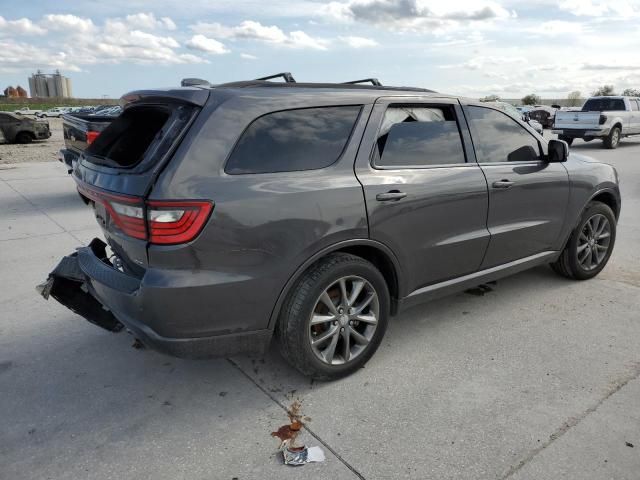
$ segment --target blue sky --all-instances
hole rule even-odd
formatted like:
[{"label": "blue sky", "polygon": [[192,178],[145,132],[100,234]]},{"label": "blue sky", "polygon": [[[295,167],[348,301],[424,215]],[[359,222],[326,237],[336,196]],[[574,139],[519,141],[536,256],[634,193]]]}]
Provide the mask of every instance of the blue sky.
[{"label": "blue sky", "polygon": [[0,0],[0,87],[19,84],[26,87],[28,75],[38,69],[48,72],[58,69],[72,79],[75,97],[119,96],[136,88],[177,85],[182,77],[202,77],[214,83],[253,78],[281,71],[291,71],[300,81],[340,81],[375,76],[385,84],[421,86],[444,92],[477,97],[494,93],[506,98],[517,98],[533,92],[548,98],[564,98],[570,91],[579,90],[586,96],[600,84],[614,84],[617,90],[640,87],[640,0],[498,0],[494,1],[474,0],[338,0],[325,2],[312,0],[230,1],[203,0],[175,1],[110,0],[98,2],[29,0],[21,2]]}]

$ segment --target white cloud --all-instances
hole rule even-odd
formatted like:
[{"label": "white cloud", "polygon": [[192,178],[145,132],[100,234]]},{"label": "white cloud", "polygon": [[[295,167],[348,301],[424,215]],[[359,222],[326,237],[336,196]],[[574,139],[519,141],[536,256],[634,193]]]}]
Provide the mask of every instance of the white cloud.
[{"label": "white cloud", "polygon": [[561,0],[558,5],[560,9],[568,12],[576,16],[599,17],[613,15],[628,18],[635,16],[640,16],[640,3],[636,0]]},{"label": "white cloud", "polygon": [[194,32],[213,37],[235,39],[250,39],[273,43],[282,43],[286,41],[287,36],[278,26],[264,26],[258,22],[247,20],[234,27],[226,26],[216,22],[213,23],[199,22],[190,27]]},{"label": "white cloud", "polygon": [[443,64],[438,67],[442,69],[456,69],[479,70],[483,70],[495,67],[506,66],[510,68],[515,64],[525,64],[528,62],[527,58],[520,56],[494,57],[493,56],[476,56],[463,63],[451,64]]},{"label": "white cloud", "polygon": [[[30,20],[7,21],[0,16],[0,32],[9,31],[28,33],[48,32],[47,42],[30,44],[4,41],[0,47],[0,70],[5,71],[32,70],[38,68],[56,68],[75,71],[81,70],[81,66],[103,63],[113,64],[128,63],[161,65],[207,63],[206,59],[195,54],[181,51],[182,44],[165,31],[175,29],[176,25],[169,17],[158,17],[150,13],[136,13],[123,18],[106,18],[102,24],[95,24],[92,19],[69,14],[45,14],[37,24]],[[221,44],[214,39],[198,43],[199,38],[192,39],[190,45],[198,50],[210,53],[224,53],[220,48]]]},{"label": "white cloud", "polygon": [[198,34],[214,37],[235,40],[254,40],[266,43],[294,48],[305,48],[321,50],[325,50],[330,42],[326,39],[314,38],[302,31],[293,31],[287,34],[277,26],[265,26],[258,22],[250,20],[246,20],[235,26],[227,26],[216,22],[214,23],[199,22],[189,27]]},{"label": "white cloud", "polygon": [[29,19],[25,18],[14,20],[7,20],[0,15],[0,35],[4,34],[13,35],[42,35],[46,33],[47,30],[36,24]]},{"label": "white cloud", "polygon": [[83,18],[69,14],[49,14],[44,16],[41,24],[48,29],[55,31],[60,31],[80,33],[88,32],[94,30],[95,26],[90,18]]},{"label": "white cloud", "polygon": [[379,45],[375,40],[368,38],[356,36],[342,36],[338,37],[340,41],[344,42],[344,43],[353,48],[357,48],[372,47]]},{"label": "white cloud", "polygon": [[581,23],[558,20],[550,20],[531,27],[527,29],[528,32],[549,37],[550,36],[573,35],[582,34],[585,30],[585,26]]},{"label": "white cloud", "polygon": [[245,53],[241,53],[240,56],[241,58],[249,60],[255,60],[259,57],[249,54]]},{"label": "white cloud", "polygon": [[162,17],[158,20],[153,13],[137,13],[137,14],[126,15],[126,22],[133,26],[135,28],[150,29],[150,30],[163,28],[169,30],[176,30],[176,25],[172,19],[168,17]]},{"label": "white cloud", "polygon": [[188,48],[201,51],[212,54],[223,54],[229,52],[222,43],[214,39],[205,36],[200,34],[196,34],[185,44]]},{"label": "white cloud", "polygon": [[312,37],[308,35],[302,31],[292,31],[284,45],[288,46],[292,48],[299,48],[303,49],[306,48],[320,50],[326,50],[329,44],[328,40],[317,38]]},{"label": "white cloud", "polygon": [[78,71],[81,69],[71,61],[65,52],[42,49],[26,43],[0,39],[0,72],[5,73],[12,73],[24,70],[34,70],[39,68],[48,69],[63,69],[73,71]]}]

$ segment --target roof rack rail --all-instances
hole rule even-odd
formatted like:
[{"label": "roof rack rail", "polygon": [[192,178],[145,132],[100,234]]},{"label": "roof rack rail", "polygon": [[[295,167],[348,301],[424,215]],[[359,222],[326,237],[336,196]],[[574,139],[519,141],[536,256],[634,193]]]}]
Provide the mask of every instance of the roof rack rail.
[{"label": "roof rack rail", "polygon": [[370,83],[375,86],[383,86],[381,82],[376,78],[366,78],[368,79],[364,79],[352,81],[342,82],[344,84],[353,84]]},{"label": "roof rack rail", "polygon": [[259,78],[255,79],[257,80],[264,81],[282,77],[286,83],[296,83],[296,81],[290,72],[284,72],[276,74]]},{"label": "roof rack rail", "polygon": [[202,79],[196,78],[185,78],[181,80],[181,86],[183,87],[196,86],[203,86],[207,87],[212,85],[207,81]]}]

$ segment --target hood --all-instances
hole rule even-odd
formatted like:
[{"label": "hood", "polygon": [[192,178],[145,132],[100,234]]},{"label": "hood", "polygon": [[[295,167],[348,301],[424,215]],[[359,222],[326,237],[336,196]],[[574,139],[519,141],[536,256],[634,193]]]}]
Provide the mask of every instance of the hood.
[{"label": "hood", "polygon": [[575,151],[570,151],[570,155],[573,160],[576,160],[587,163],[594,163],[605,164],[606,162],[601,161],[589,156],[587,156],[583,154],[575,153]]}]

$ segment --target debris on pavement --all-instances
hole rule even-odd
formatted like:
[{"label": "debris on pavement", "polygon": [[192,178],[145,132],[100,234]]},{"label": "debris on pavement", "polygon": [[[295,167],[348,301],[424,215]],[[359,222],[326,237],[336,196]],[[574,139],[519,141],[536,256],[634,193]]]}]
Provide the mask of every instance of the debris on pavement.
[{"label": "debris on pavement", "polygon": [[300,400],[296,399],[291,405],[287,411],[290,423],[282,426],[276,431],[271,433],[271,437],[276,437],[280,439],[280,445],[278,450],[282,452],[283,460],[285,465],[299,466],[312,462],[321,462],[325,460],[325,456],[323,450],[319,447],[296,446],[297,437],[304,425],[304,421],[310,421],[310,418],[303,416],[300,412],[302,406]]},{"label": "debris on pavement", "polygon": [[288,442],[285,447],[281,449],[283,454],[284,464],[287,465],[298,466],[313,462],[322,462],[326,459],[323,451],[320,447],[316,446],[308,448],[306,446],[298,447],[289,447]]}]

